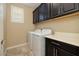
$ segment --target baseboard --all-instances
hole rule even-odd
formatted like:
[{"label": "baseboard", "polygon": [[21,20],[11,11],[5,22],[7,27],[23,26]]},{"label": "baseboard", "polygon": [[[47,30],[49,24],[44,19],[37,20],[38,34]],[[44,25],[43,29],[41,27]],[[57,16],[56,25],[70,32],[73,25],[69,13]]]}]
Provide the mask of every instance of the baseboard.
[{"label": "baseboard", "polygon": [[24,43],[22,44],[17,45],[10,47],[6,48],[6,50],[14,49],[15,48],[21,47],[28,44]]}]

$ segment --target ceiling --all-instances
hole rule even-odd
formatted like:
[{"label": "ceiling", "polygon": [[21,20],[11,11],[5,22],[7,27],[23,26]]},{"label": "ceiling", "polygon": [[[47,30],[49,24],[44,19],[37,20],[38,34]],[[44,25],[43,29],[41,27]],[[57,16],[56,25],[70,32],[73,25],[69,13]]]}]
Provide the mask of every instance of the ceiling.
[{"label": "ceiling", "polygon": [[41,4],[42,3],[25,3],[25,5],[30,7],[34,9],[33,10]]}]

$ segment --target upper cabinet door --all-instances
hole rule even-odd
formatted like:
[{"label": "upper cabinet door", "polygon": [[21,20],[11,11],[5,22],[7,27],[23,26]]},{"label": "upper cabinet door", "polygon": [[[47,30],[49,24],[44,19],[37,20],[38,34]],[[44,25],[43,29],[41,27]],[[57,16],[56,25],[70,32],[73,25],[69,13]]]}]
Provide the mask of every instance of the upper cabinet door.
[{"label": "upper cabinet door", "polygon": [[42,21],[47,20],[49,17],[49,4],[46,3],[42,3],[39,7],[39,22]]},{"label": "upper cabinet door", "polygon": [[61,4],[59,3],[52,3],[51,6],[51,18],[57,17],[57,16],[61,15]]},{"label": "upper cabinet door", "polygon": [[73,12],[78,10],[79,9],[78,4],[79,3],[63,3],[62,6],[62,14],[65,14]]},{"label": "upper cabinet door", "polygon": [[39,10],[38,8],[34,10],[33,13],[33,24],[38,23],[38,22],[39,18],[38,20],[39,12],[38,14]]}]

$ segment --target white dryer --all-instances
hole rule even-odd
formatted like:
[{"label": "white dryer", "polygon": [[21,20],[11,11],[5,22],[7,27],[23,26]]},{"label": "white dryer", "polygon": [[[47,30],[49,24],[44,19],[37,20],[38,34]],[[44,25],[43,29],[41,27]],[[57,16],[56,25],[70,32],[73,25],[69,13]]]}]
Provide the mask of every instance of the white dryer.
[{"label": "white dryer", "polygon": [[32,51],[32,32],[28,32],[28,38],[27,43],[28,41],[28,46]]}]

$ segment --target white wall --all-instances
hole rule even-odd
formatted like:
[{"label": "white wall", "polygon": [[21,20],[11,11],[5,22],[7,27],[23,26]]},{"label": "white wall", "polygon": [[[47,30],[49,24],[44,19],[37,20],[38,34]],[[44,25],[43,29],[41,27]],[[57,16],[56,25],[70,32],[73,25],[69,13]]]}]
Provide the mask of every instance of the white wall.
[{"label": "white wall", "polygon": [[42,28],[49,27],[53,29],[54,31],[59,32],[68,32],[75,33],[79,33],[79,12],[77,12],[72,14],[71,14],[60,17],[46,21],[38,23],[37,25],[36,23],[36,28]]}]

